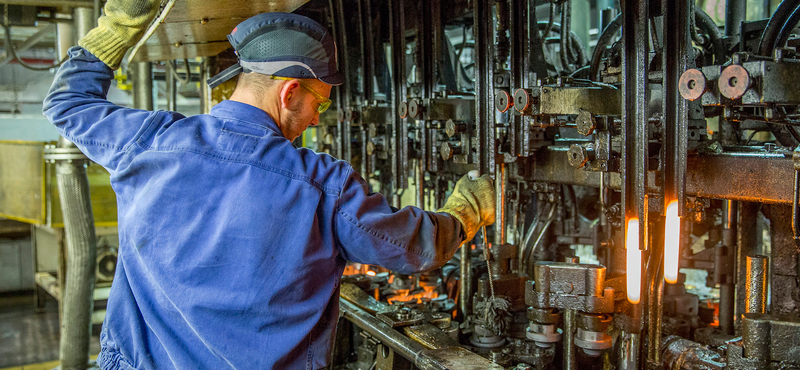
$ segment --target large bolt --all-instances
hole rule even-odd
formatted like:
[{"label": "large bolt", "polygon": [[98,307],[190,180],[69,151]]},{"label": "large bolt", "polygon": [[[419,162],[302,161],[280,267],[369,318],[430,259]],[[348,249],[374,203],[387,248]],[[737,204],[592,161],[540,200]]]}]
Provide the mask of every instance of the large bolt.
[{"label": "large bolt", "polygon": [[454,135],[465,131],[466,127],[466,125],[462,123],[455,123],[452,119],[448,119],[445,124],[445,133],[446,133],[448,137],[453,137]]},{"label": "large bolt", "polygon": [[461,154],[462,150],[459,146],[451,145],[450,143],[444,142],[440,147],[440,152],[442,159],[446,161],[450,159],[455,155]]},{"label": "large bolt", "polygon": [[576,168],[580,168],[584,166],[588,161],[592,159],[594,153],[593,148],[587,148],[579,144],[572,144],[569,149],[567,153],[568,159],[570,165]]},{"label": "large bolt", "polygon": [[584,136],[591,135],[594,131],[596,127],[594,118],[591,113],[587,111],[581,110],[576,119],[576,125],[578,133]]}]

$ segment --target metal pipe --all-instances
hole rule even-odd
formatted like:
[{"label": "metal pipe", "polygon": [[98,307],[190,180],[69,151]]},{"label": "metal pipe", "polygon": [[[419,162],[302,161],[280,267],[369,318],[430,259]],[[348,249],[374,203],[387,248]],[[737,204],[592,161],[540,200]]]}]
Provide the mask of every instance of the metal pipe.
[{"label": "metal pipe", "polygon": [[93,308],[93,294],[95,282],[96,240],[86,167],[88,163],[86,160],[63,160],[56,164],[57,181],[64,218],[67,253],[67,263],[65,285],[62,289],[62,304],[60,352],[60,361],[61,369],[71,370],[75,369],[82,370],[88,368],[91,331],[91,319]]},{"label": "metal pipe", "polygon": [[[59,160],[56,165],[57,185],[61,195],[60,200],[63,213],[66,242],[66,265],[62,301],[60,353],[60,369],[71,370],[82,370],[88,368],[90,345],[96,266],[96,240],[88,177],[86,171],[89,162],[71,142],[61,136],[58,147],[68,151],[82,159]],[[76,8],[74,12],[74,25],[77,35],[73,34],[71,26],[67,28],[59,28],[59,55],[75,43],[75,36],[82,37],[92,28],[91,8]]]},{"label": "metal pipe", "polygon": [[620,352],[618,366],[618,370],[638,370],[638,361],[640,342],[640,334],[636,334],[624,332],[620,332],[620,337],[622,341],[620,347]]},{"label": "metal pipe", "polygon": [[[748,255],[749,256],[758,254],[757,245],[758,238],[757,233],[758,214],[760,206],[760,203],[743,202],[739,202],[739,220],[737,228],[738,249],[737,254],[737,292],[746,292],[747,288],[746,280],[747,268],[746,264]],[[741,320],[741,315],[745,312],[746,302],[745,298],[746,294],[738,294],[736,306],[736,320]],[[742,324],[739,322],[738,327]]]},{"label": "metal pipe", "polygon": [[570,2],[566,1],[562,3],[561,14],[560,50],[559,53],[562,66],[562,70],[567,71],[572,69],[569,61],[569,50],[567,46],[567,41],[569,37],[571,11]]},{"label": "metal pipe", "polygon": [[418,354],[425,349],[422,345],[402,335],[391,327],[343,298],[339,298],[339,305],[342,312],[342,316],[356,325],[380,341],[385,345],[391,348],[398,354],[416,363]]},{"label": "metal pipe", "polygon": [[497,246],[505,244],[506,240],[506,190],[508,182],[508,174],[505,163],[498,163],[496,167],[495,185],[496,209],[494,244]]},{"label": "metal pipe", "polygon": [[[141,62],[132,64],[133,70],[132,82],[133,86],[133,107],[137,109],[154,110],[153,93],[152,62]],[[202,88],[207,85],[201,83],[201,90],[206,90]]]},{"label": "metal pipe", "polygon": [[576,356],[574,342],[574,336],[576,328],[576,322],[575,322],[577,313],[576,310],[569,309],[565,309],[563,318],[564,322],[563,349],[562,370],[576,370]]},{"label": "metal pipe", "polygon": [[94,27],[97,27],[99,18],[101,15],[102,6],[101,4],[101,0],[93,0],[92,6],[93,14],[93,21]]},{"label": "metal pipe", "polygon": [[79,40],[85,36],[94,26],[95,22],[93,9],[90,7],[81,7],[73,9],[73,21],[75,29],[76,40]]},{"label": "metal pipe", "polygon": [[728,265],[731,271],[726,271],[725,276],[726,281],[720,283],[720,302],[719,315],[720,327],[723,332],[727,334],[734,334],[735,329],[734,325],[735,307],[735,258],[737,254],[737,235],[736,231],[737,211],[737,204],[731,200],[726,200],[723,204],[723,244],[727,251],[726,255],[730,262]]},{"label": "metal pipe", "polygon": [[[21,44],[15,47],[17,54],[29,49],[35,45],[40,41],[53,32],[56,31],[57,27],[56,24],[49,23],[44,26],[44,27],[33,35],[28,38]],[[14,58],[10,51],[6,49],[0,56],[0,67],[6,64]]]},{"label": "metal pipe", "polygon": [[767,56],[771,56],[773,49],[783,27],[791,16],[791,15],[800,5],[800,0],[784,0],[779,5],[776,10],[770,18],[767,25],[762,34],[759,42],[758,55]]},{"label": "metal pipe", "polygon": [[[416,177],[416,183],[417,187],[416,192],[417,197],[416,201],[418,208],[425,208],[425,201],[424,182],[425,174],[423,166],[424,164],[424,159],[418,159],[416,165],[416,169],[415,173]],[[424,123],[423,126],[423,131],[424,129]],[[364,158],[361,159],[364,161]]]},{"label": "metal pipe", "polygon": [[766,313],[767,291],[767,284],[769,260],[767,256],[759,255],[746,256],[746,279],[745,302],[745,313]]},{"label": "metal pipe", "polygon": [[201,65],[200,72],[200,114],[208,114],[211,108],[210,93],[210,89],[208,85],[209,73],[209,58],[203,58]]},{"label": "metal pipe", "polygon": [[166,71],[165,75],[166,89],[166,111],[177,111],[177,82],[175,77],[176,73],[175,68],[174,70],[175,64],[170,62],[166,64]]},{"label": "metal pipe", "polygon": [[487,42],[476,42],[474,51],[475,59],[475,115],[477,124],[478,144],[479,151],[477,165],[480,173],[491,173],[495,168],[496,145],[495,141],[494,90],[492,85],[494,80],[492,64],[494,57],[494,49],[488,40],[493,40],[491,3],[484,1],[473,1],[473,9],[474,35],[476,40],[482,40]]},{"label": "metal pipe", "polygon": [[74,36],[73,25],[71,23],[60,22],[56,24],[57,38],[56,44],[57,54],[57,60],[60,60],[66,57],[68,49],[76,44],[76,40]]},{"label": "metal pipe", "polygon": [[726,283],[727,284],[720,284],[720,294],[719,317],[720,328],[723,333],[732,335],[734,332],[734,315],[735,293],[735,285]]},{"label": "metal pipe", "polygon": [[741,23],[746,20],[746,16],[747,0],[726,0],[725,11],[726,9],[725,20],[725,36],[738,36],[740,33]]}]

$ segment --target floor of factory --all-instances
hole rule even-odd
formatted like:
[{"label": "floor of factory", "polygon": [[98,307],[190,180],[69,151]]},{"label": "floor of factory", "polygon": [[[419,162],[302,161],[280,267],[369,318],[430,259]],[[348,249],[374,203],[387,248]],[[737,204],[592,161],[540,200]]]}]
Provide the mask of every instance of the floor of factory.
[{"label": "floor of factory", "polygon": [[[34,304],[33,292],[20,292],[18,293],[6,293],[0,294],[0,370],[50,370],[58,365],[59,351],[59,333],[58,302],[51,297],[47,298],[43,312],[37,313]],[[100,349],[99,340],[99,324],[93,327],[90,350],[94,358]]]}]

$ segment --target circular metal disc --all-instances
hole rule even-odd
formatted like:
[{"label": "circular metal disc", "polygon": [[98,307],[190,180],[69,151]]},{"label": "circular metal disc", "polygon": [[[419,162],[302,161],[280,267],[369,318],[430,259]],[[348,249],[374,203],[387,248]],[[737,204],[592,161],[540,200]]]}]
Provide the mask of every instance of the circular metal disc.
[{"label": "circular metal disc", "polygon": [[411,118],[417,118],[417,117],[420,112],[419,105],[417,101],[413,100],[409,102],[408,109],[408,113]]},{"label": "circular metal disc", "polygon": [[399,104],[398,111],[399,117],[402,119],[406,118],[408,115],[408,106],[407,102],[404,101]]},{"label": "circular metal disc", "polygon": [[522,112],[526,111],[530,105],[530,96],[528,92],[524,89],[517,89],[514,94],[514,106],[517,111]]},{"label": "circular metal disc", "polygon": [[689,69],[682,74],[679,81],[679,91],[682,97],[688,100],[693,101],[701,97],[706,91],[707,81],[702,71],[695,69]]},{"label": "circular metal disc", "polygon": [[510,96],[508,92],[504,90],[500,90],[495,97],[495,103],[496,109],[502,113],[505,113],[513,105]]},{"label": "circular metal disc", "polygon": [[718,84],[720,92],[724,97],[731,99],[737,99],[743,96],[750,85],[750,76],[746,69],[739,65],[731,65],[722,70]]}]

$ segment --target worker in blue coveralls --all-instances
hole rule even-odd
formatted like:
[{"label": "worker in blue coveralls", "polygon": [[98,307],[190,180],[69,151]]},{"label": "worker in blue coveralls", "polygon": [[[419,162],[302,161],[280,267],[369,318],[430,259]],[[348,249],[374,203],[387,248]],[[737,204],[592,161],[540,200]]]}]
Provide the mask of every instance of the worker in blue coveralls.
[{"label": "worker in blue coveralls", "polygon": [[494,223],[494,190],[489,177],[461,178],[443,208],[434,213],[411,207],[392,209],[381,195],[371,193],[366,182],[348,163],[291,144],[330,104],[330,88],[344,81],[337,70],[336,49],[330,33],[316,22],[300,15],[281,13],[260,14],[240,23],[228,37],[239,57],[239,63],[216,78],[214,84],[238,75],[237,87],[230,100],[219,103],[208,114],[186,117],[177,112],[139,110],[117,106],[106,100],[107,91],[125,52],[139,40],[159,10],[159,0],[108,0],[97,26],[69,50],[69,58],[59,69],[44,104],[44,112],[61,134],[79,147],[90,159],[108,169],[117,198],[120,245],[117,270],[109,297],[98,362],[103,369],[317,369],[329,366],[338,313],[339,280],[347,261],[376,264],[407,275],[433,269],[446,263],[462,243],[473,238],[480,226]]}]

